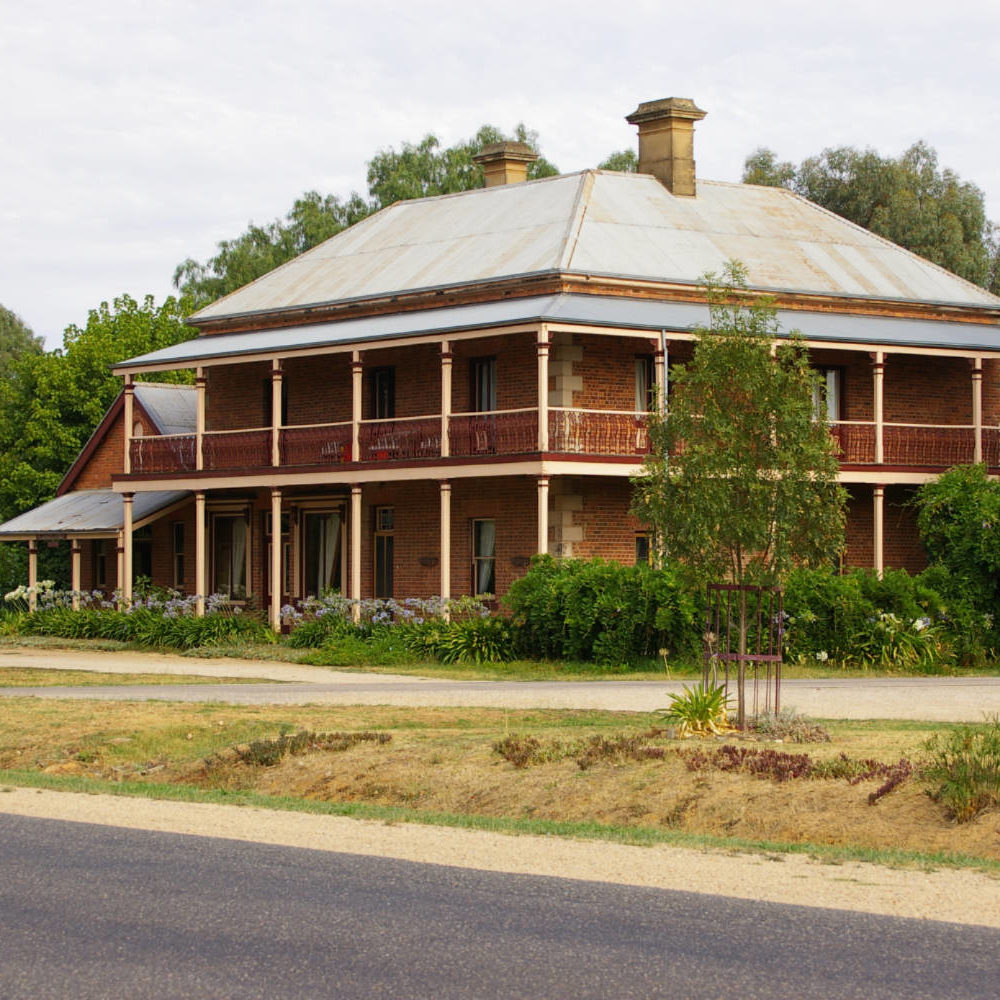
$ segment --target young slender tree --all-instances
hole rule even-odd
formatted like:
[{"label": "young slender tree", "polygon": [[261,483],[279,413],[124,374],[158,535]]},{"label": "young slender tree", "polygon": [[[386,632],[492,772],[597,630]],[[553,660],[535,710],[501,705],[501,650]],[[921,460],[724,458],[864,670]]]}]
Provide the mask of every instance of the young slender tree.
[{"label": "young slender tree", "polygon": [[[772,302],[748,292],[743,266],[731,261],[721,279],[707,275],[710,327],[698,330],[691,362],[672,371],[668,409],[664,416],[650,414],[651,451],[635,481],[634,511],[656,531],[665,548],[666,558],[680,562],[698,583],[727,582],[743,585],[779,585],[792,566],[821,564],[835,555],[843,546],[846,493],[837,481],[838,464],[834,442],[814,403],[823,390],[819,374],[810,367],[806,348],[796,333],[782,334]],[[740,653],[746,653],[746,599],[740,602]],[[740,660],[738,697],[741,722],[744,714],[744,665]]]}]

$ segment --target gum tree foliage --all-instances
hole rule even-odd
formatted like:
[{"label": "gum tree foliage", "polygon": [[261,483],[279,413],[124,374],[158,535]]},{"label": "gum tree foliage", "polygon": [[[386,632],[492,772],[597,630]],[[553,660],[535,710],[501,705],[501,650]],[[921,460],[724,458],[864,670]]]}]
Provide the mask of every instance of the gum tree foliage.
[{"label": "gum tree foliage", "polygon": [[[6,520],[51,498],[64,474],[97,426],[104,413],[121,390],[121,379],[110,372],[111,366],[121,360],[189,339],[197,333],[183,323],[187,308],[171,297],[158,307],[150,295],[140,304],[125,294],[90,311],[85,327],[71,325],[65,330],[62,348],[50,352],[22,354],[0,382],[0,520]],[[170,374],[157,374],[160,381],[170,379]],[[179,373],[176,380],[184,380],[186,373]]]},{"label": "gum tree foliage", "polygon": [[[809,365],[806,349],[796,334],[784,339],[772,356],[772,345],[781,336],[775,310],[768,300],[748,294],[743,266],[731,261],[720,280],[710,274],[706,279],[711,325],[698,331],[691,362],[672,371],[668,415],[650,414],[651,451],[635,481],[633,509],[661,540],[668,561],[678,561],[697,585],[713,582],[764,585],[780,584],[793,567],[822,565],[843,547],[846,493],[837,483],[838,464],[833,441],[824,423],[814,418],[813,392],[819,388],[819,376]],[[739,652],[747,652],[748,608],[745,591],[737,606]],[[741,726],[745,718],[745,663],[740,660],[737,679],[738,715]]]},{"label": "gum tree foliage", "polygon": [[997,226],[986,218],[983,191],[948,168],[939,167],[936,150],[919,140],[896,158],[880,156],[875,150],[849,147],[829,148],[797,165],[789,161],[779,161],[774,151],[760,147],[745,159],[742,181],[746,183],[785,187],[855,223],[902,246],[983,287],[1000,292],[1000,253]]},{"label": "gum tree foliage", "polygon": [[973,602],[980,609],[996,616],[1000,609],[1000,483],[989,479],[984,464],[956,467],[920,487],[915,498],[918,528],[931,565],[945,569],[956,593]]},{"label": "gum tree foliage", "polygon": [[[215,255],[201,263],[189,257],[176,268],[172,282],[197,309],[235,290],[396,201],[457,192],[484,186],[483,169],[472,160],[483,146],[509,138],[526,143],[537,152],[538,134],[519,123],[510,137],[491,125],[483,125],[472,138],[447,148],[431,133],[415,144],[404,142],[399,150],[392,148],[379,150],[367,164],[368,197],[353,191],[346,199],[311,191],[297,199],[285,217],[260,226],[251,222],[245,232],[233,239],[219,242]],[[528,167],[529,180],[558,173],[554,165],[542,157]]]},{"label": "gum tree foliage", "polygon": [[636,153],[632,148],[612,153],[598,165],[597,169],[630,173],[635,173],[638,169],[638,157]]},{"label": "gum tree foliage", "polygon": [[814,419],[813,393],[820,376],[810,367],[805,347],[795,334],[783,339],[773,357],[771,346],[781,335],[775,309],[768,300],[748,294],[743,266],[731,261],[720,280],[706,276],[711,325],[698,331],[691,362],[672,369],[668,417],[650,414],[651,451],[636,482],[634,510],[664,541],[668,558],[679,560],[700,580],[766,585],[778,584],[794,566],[823,565],[842,547],[846,493],[837,483],[838,464],[832,439],[823,422]]},{"label": "gum tree foliage", "polygon": [[22,354],[40,354],[44,348],[42,338],[35,335],[19,316],[0,304],[0,378],[4,378],[12,365]]}]

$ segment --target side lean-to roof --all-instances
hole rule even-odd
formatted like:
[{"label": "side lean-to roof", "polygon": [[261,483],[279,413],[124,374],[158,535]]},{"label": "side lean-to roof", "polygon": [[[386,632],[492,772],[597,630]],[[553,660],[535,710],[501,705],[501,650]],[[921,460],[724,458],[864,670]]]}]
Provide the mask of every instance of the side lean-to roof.
[{"label": "side lean-to roof", "polygon": [[746,265],[750,286],[769,291],[1000,308],[1000,298],[784,189],[699,180],[696,197],[676,197],[652,176],[590,170],[541,180],[396,203],[194,314],[195,324],[231,317],[277,312],[365,298],[555,272],[693,284],[734,258]]}]

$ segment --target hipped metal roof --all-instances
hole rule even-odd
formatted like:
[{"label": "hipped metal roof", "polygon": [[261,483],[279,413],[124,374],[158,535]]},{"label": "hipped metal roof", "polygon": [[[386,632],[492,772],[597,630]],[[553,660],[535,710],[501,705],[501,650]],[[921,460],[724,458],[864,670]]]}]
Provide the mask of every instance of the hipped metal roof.
[{"label": "hipped metal roof", "polygon": [[[564,293],[345,320],[337,322],[250,332],[203,336],[123,362],[118,369],[138,370],[146,366],[176,365],[181,368],[213,359],[309,349],[322,347],[542,322],[572,324],[641,330],[685,332],[709,323],[708,307],[701,304]],[[1000,326],[787,310],[778,310],[778,319],[784,332],[797,329],[809,340],[992,351],[1000,350]]]},{"label": "hipped metal roof", "polygon": [[998,308],[1000,299],[922,258],[782,188],[698,180],[696,197],[676,197],[652,176],[590,170],[533,181],[395,203],[194,314],[192,322],[261,314],[428,288],[440,288],[519,276],[557,272],[698,284],[706,272],[720,272],[728,260],[741,260],[754,289]]},{"label": "hipped metal roof", "polygon": [[[0,525],[0,537],[8,540],[31,537],[113,536],[124,526],[124,507],[122,495],[109,490],[82,490],[68,493],[51,500]],[[133,505],[133,522],[136,524],[191,495],[185,491],[152,491],[135,493]]]},{"label": "hipped metal roof", "polygon": [[159,433],[165,435],[195,433],[197,417],[197,394],[194,386],[138,382],[134,388],[135,397],[149,416]]}]

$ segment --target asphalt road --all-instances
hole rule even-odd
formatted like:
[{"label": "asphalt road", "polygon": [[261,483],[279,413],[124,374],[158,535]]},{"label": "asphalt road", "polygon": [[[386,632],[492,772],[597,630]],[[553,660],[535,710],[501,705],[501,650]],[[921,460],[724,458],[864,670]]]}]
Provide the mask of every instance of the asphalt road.
[{"label": "asphalt road", "polygon": [[0,815],[0,995],[9,1000],[144,998],[373,998],[615,998],[843,998],[933,1000],[994,997],[1000,984],[1000,933],[988,929],[535,876],[517,876],[293,848]]},{"label": "asphalt road", "polygon": [[[570,682],[462,681],[380,674],[345,673],[323,670],[316,681],[287,683],[124,686],[0,688],[0,697],[76,698],[102,700],[160,700],[241,704],[371,704],[593,709],[649,712],[667,706],[669,693],[683,690],[680,682],[663,680]],[[782,704],[818,718],[869,719],[878,718],[981,722],[986,714],[1000,714],[1000,677],[904,677],[895,678],[844,678],[784,680],[781,689]],[[199,660],[184,661],[186,671],[197,673]],[[238,661],[234,661],[229,670],[236,672]]]}]

